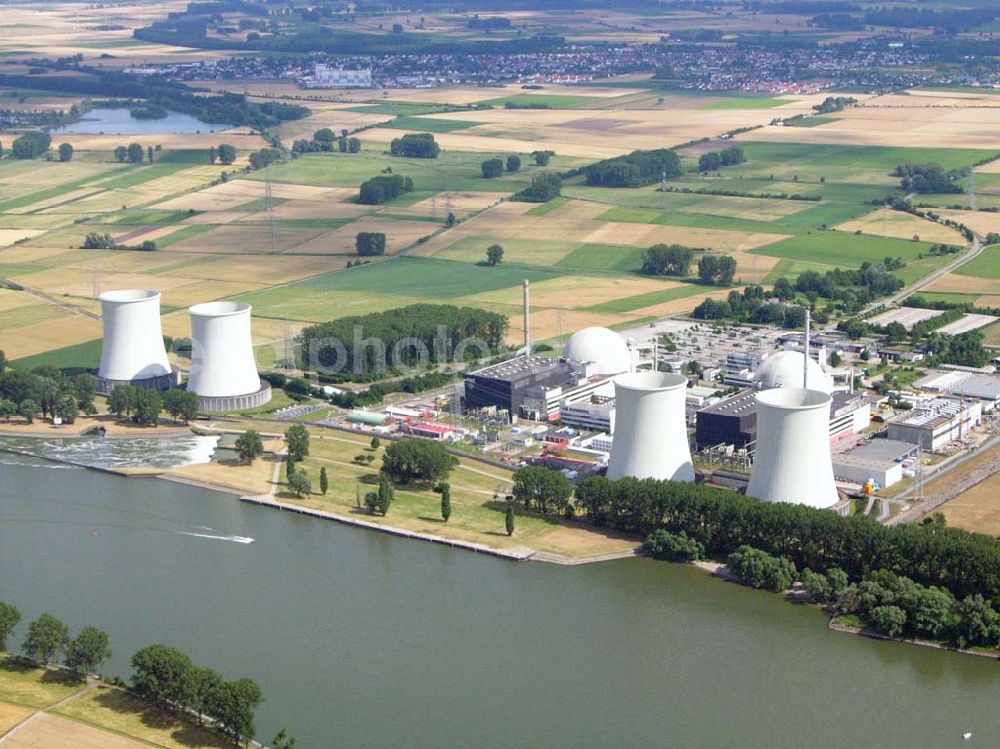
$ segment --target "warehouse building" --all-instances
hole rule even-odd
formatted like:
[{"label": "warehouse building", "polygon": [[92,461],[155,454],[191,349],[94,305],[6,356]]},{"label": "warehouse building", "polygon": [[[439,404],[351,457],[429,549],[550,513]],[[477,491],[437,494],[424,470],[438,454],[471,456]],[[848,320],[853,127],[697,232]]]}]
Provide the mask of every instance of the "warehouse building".
[{"label": "warehouse building", "polygon": [[874,482],[876,488],[888,488],[902,480],[908,471],[912,476],[917,447],[912,444],[890,439],[874,439],[844,452],[834,454],[832,458],[834,473],[837,480],[864,485],[870,481]]},{"label": "warehouse building", "polygon": [[915,387],[924,390],[958,398],[977,400],[981,401],[984,413],[992,413],[1000,402],[1000,377],[988,374],[982,374],[966,371],[941,371],[935,370],[915,383]]},{"label": "warehouse building", "polygon": [[975,427],[981,423],[983,408],[982,401],[965,401],[949,398],[935,398],[918,405],[909,411],[888,421],[888,438],[922,446],[924,450],[933,451],[941,450],[950,442],[962,439]]}]

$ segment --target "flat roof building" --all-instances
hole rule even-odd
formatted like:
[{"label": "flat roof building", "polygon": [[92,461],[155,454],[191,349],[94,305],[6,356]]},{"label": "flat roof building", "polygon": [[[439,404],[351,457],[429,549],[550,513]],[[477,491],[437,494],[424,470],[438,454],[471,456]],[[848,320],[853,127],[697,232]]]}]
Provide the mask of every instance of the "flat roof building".
[{"label": "flat roof building", "polygon": [[980,401],[965,401],[949,398],[936,398],[918,405],[911,410],[888,421],[888,438],[922,446],[924,450],[934,451],[941,450],[950,442],[961,439],[967,435],[970,430],[980,424],[984,407]]}]

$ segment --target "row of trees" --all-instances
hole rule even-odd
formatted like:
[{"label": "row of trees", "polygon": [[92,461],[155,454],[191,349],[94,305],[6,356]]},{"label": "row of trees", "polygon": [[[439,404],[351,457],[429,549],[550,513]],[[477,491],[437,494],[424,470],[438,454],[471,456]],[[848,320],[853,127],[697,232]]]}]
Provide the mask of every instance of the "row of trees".
[{"label": "row of trees", "polygon": [[484,178],[494,178],[502,176],[506,167],[507,172],[514,173],[520,170],[522,164],[519,156],[515,155],[509,155],[506,160],[506,165],[503,159],[499,158],[493,158],[482,162],[481,167],[482,174]]},{"label": "row of trees", "polygon": [[334,143],[338,144],[337,149],[342,153],[357,153],[361,151],[362,144],[359,138],[349,136],[348,129],[343,129],[339,137],[329,128],[323,128],[314,132],[312,139],[298,139],[293,142],[292,151],[296,153],[327,152],[334,152]]},{"label": "row of trees", "polygon": [[[742,291],[734,290],[730,291],[726,299],[722,300],[707,298],[700,303],[691,314],[694,318],[707,320],[728,319],[757,324],[765,324],[778,325],[787,329],[795,329],[804,325],[804,311],[802,306],[767,300],[775,298],[758,285],[746,286]],[[816,313],[819,322],[820,313]]]},{"label": "row of trees", "polygon": [[561,196],[562,181],[560,176],[552,171],[533,175],[530,185],[514,195],[513,199],[525,202],[544,203]]},{"label": "row of trees", "polygon": [[447,305],[418,304],[366,315],[347,317],[305,328],[297,339],[300,344],[301,367],[315,370],[317,364],[328,371],[331,378],[378,379],[391,371],[398,371],[409,366],[451,362],[457,359],[467,361],[491,355],[502,350],[509,322],[506,316],[476,308]]},{"label": "row of trees", "polygon": [[722,150],[709,152],[701,155],[699,159],[698,169],[700,172],[715,171],[723,167],[741,164],[745,162],[746,158],[742,147],[737,146],[733,146]]},{"label": "row of trees", "polygon": [[15,159],[32,159],[44,155],[48,150],[51,144],[51,138],[48,133],[41,131],[28,131],[14,140],[11,147],[11,157]]},{"label": "row of trees", "polygon": [[172,388],[161,393],[156,390],[128,385],[117,385],[108,396],[108,409],[111,414],[123,418],[128,418],[134,423],[145,426],[154,426],[158,424],[162,412],[166,411],[173,419],[182,419],[186,424],[198,414],[198,399],[196,394],[179,388]]},{"label": "row of trees", "polygon": [[125,251],[131,250],[138,251],[154,251],[158,248],[154,240],[146,240],[137,245],[118,244],[109,233],[91,232],[87,233],[81,246],[84,249],[120,250]]},{"label": "row of trees", "polygon": [[737,261],[731,256],[727,255],[705,254],[699,260],[697,266],[697,276],[700,283],[724,286],[732,285],[737,267]]},{"label": "row of trees", "polygon": [[[22,648],[25,657],[36,664],[44,666],[55,663],[63,663],[81,678],[98,672],[102,665],[112,656],[107,633],[92,626],[85,626],[75,638],[71,638],[67,625],[51,614],[45,612],[29,624]],[[21,612],[11,604],[0,602],[0,651],[6,650],[8,641],[21,618]]]},{"label": "row of trees", "polygon": [[942,165],[934,163],[917,164],[909,163],[899,165],[895,168],[893,174],[901,178],[901,188],[920,194],[939,193],[963,193],[962,187],[956,183],[957,173],[946,171]]},{"label": "row of trees", "polygon": [[97,412],[93,400],[96,391],[96,378],[86,372],[68,377],[52,366],[39,366],[28,372],[6,369],[6,357],[0,350],[0,418],[9,419],[18,415],[31,422],[40,415],[48,417],[60,417],[64,423],[73,423],[81,411],[90,414]]},{"label": "row of trees", "polygon": [[433,135],[429,133],[411,133],[392,140],[390,144],[390,155],[411,158],[437,158],[440,152],[440,147],[436,142]]},{"label": "row of trees", "polygon": [[626,155],[601,161],[588,166],[584,169],[587,185],[609,187],[643,187],[657,182],[665,175],[667,179],[679,177],[682,173],[680,158],[677,153],[669,149],[657,149],[655,150],[638,150]]},{"label": "row of trees", "polygon": [[117,162],[121,163],[142,164],[148,155],[148,160],[151,164],[154,159],[154,150],[152,146],[144,147],[138,143],[134,142],[127,145],[119,145],[113,151],[114,158]]},{"label": "row of trees", "polygon": [[677,244],[666,245],[661,243],[648,248],[643,257],[643,263],[641,267],[641,274],[650,275],[686,276],[690,274],[690,267],[696,252],[705,252],[705,249],[692,248]]},{"label": "row of trees", "polygon": [[404,177],[400,175],[381,175],[370,178],[359,186],[359,202],[366,205],[379,205],[395,198],[405,193],[411,192],[414,188],[413,180],[409,177]]},{"label": "row of trees", "polygon": [[745,545],[789,560],[799,569],[809,569],[824,574],[838,567],[852,580],[861,580],[874,571],[887,570],[925,585],[943,587],[959,598],[978,593],[989,599],[1000,600],[1000,541],[991,537],[948,527],[907,525],[884,526],[865,516],[842,517],[832,512],[791,504],[768,504],[715,487],[676,482],[624,478],[614,482],[600,476],[584,479],[577,488],[575,503],[597,525],[647,533],[660,528],[675,534],[684,531],[714,557],[729,555]]},{"label": "row of trees", "polygon": [[570,506],[570,500],[574,487],[564,474],[539,466],[528,466],[517,471],[514,475],[512,494],[514,501],[522,504],[526,511],[534,509],[543,514],[564,514]]}]

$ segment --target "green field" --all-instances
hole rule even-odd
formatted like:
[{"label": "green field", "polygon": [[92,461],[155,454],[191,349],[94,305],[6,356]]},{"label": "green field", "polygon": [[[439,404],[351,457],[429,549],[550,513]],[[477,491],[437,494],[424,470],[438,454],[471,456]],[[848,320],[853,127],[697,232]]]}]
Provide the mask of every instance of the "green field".
[{"label": "green field", "polygon": [[626,313],[647,307],[667,302],[708,293],[711,289],[707,287],[693,284],[689,284],[610,301],[584,308],[584,311],[608,313]]},{"label": "green field", "polygon": [[27,357],[11,362],[12,367],[26,371],[42,365],[48,365],[60,368],[85,368],[96,369],[100,363],[102,344],[100,338],[91,341],[66,347]]},{"label": "green field", "polygon": [[958,268],[954,273],[962,275],[990,279],[1000,279],[1000,245],[995,245],[986,248],[976,257]]},{"label": "green field", "polygon": [[636,247],[601,244],[584,244],[558,262],[558,267],[573,270],[612,271],[622,273],[633,273],[641,267],[645,249]]},{"label": "green field", "polygon": [[837,121],[837,118],[824,116],[809,116],[798,119],[791,119],[786,121],[786,126],[810,128]]},{"label": "green field", "polygon": [[405,115],[399,116],[383,125],[386,128],[410,131],[438,133],[443,132],[450,132],[469,128],[481,124],[477,122],[449,119],[443,119]]},{"label": "green field", "polygon": [[514,95],[477,102],[479,104],[504,108],[508,102],[521,106],[530,105],[544,105],[554,109],[579,107],[604,100],[600,97],[575,95],[536,94],[514,94]]},{"label": "green field", "polygon": [[930,243],[865,235],[857,235],[828,231],[801,235],[769,245],[754,251],[771,256],[841,266],[857,266],[866,260],[876,262],[888,257],[900,257],[906,261],[918,260],[918,255],[929,251]]},{"label": "green field", "polygon": [[[391,169],[392,173],[412,178],[416,191],[457,191],[516,192],[530,183],[531,176],[538,168],[526,164],[519,172],[492,179],[482,178],[481,164],[484,160],[505,154],[474,153],[443,151],[437,159],[411,159],[391,156],[385,153],[367,150],[357,154],[325,153],[303,155],[292,163],[271,167],[270,172],[272,181],[330,187],[356,187],[369,178],[382,174],[384,169]],[[265,178],[262,172],[255,172],[247,178],[258,180]]]},{"label": "green field", "polygon": [[716,101],[704,104],[698,108],[715,110],[718,109],[765,109],[777,107],[786,104],[793,103],[794,100],[768,97],[728,97],[720,101]]}]

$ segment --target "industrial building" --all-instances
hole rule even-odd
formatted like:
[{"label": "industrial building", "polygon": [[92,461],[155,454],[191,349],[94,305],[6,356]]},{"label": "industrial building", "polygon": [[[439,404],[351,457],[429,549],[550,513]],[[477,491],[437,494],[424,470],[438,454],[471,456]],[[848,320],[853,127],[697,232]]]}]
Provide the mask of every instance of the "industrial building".
[{"label": "industrial building", "polygon": [[302,85],[307,88],[373,88],[372,72],[371,68],[354,70],[336,68],[325,64],[317,63],[313,69],[313,76],[302,79]]},{"label": "industrial building", "polygon": [[560,403],[560,421],[565,425],[591,431],[614,433],[616,409],[614,399],[606,396],[595,396],[588,402],[571,403],[565,400]]},{"label": "industrial building", "polygon": [[251,338],[251,306],[244,303],[220,301],[195,305],[189,308],[192,332],[192,359],[187,389],[197,394],[200,410],[206,413],[243,410],[264,405],[271,400],[271,386],[258,376]]},{"label": "industrial building", "polygon": [[[801,387],[803,380],[804,355],[801,350],[785,349],[768,355],[738,354],[727,354],[726,361],[724,384],[737,387],[753,387],[762,389],[778,387]],[[811,352],[806,369],[807,384],[809,388],[829,393],[833,391],[833,380]]]},{"label": "industrial building", "polygon": [[[695,440],[698,450],[721,445],[731,445],[738,449],[745,447],[757,439],[757,391],[747,390],[697,411]],[[864,432],[871,425],[871,406],[864,395],[840,392],[831,393],[828,433],[831,440],[844,439]]]},{"label": "industrial building", "polygon": [[[632,371],[633,356],[624,338],[606,328],[586,328],[571,336],[564,349],[562,358],[557,359],[540,357],[528,354],[466,375],[464,385],[466,410],[490,408],[505,410],[511,415],[541,421],[553,421],[560,418],[562,407],[588,403],[596,396],[609,396],[614,392],[610,384],[612,376]],[[578,415],[586,419],[585,408]]]},{"label": "industrial building", "polygon": [[614,379],[617,424],[606,475],[612,480],[627,477],[683,481],[693,481],[695,477],[690,451],[685,416],[685,395],[688,380],[680,375],[657,372],[641,372],[621,375]]},{"label": "industrial building", "polygon": [[770,389],[757,393],[758,437],[753,468],[746,493],[763,501],[796,503],[818,508],[831,508],[840,501],[834,479],[828,430],[831,395],[820,391],[791,387]]},{"label": "industrial building", "polygon": [[887,425],[889,438],[921,446],[924,450],[937,451],[945,447],[950,442],[962,439],[975,427],[981,423],[984,405],[978,400],[961,400],[949,398],[935,398],[920,403],[911,410],[891,419]]},{"label": "industrial building", "polygon": [[837,480],[864,485],[870,481],[875,488],[889,488],[903,479],[906,472],[913,474],[917,449],[916,445],[889,439],[874,439],[843,452],[835,453],[832,457],[834,475]]},{"label": "industrial building", "polygon": [[1000,402],[1000,376],[964,371],[944,371],[934,370],[914,384],[916,388],[948,396],[981,401],[985,413],[992,413]]},{"label": "industrial building", "polygon": [[176,387],[180,382],[180,371],[170,365],[163,339],[160,314],[160,293],[149,290],[116,290],[100,295],[103,334],[101,359],[97,375],[97,392],[107,396],[118,384],[160,390]]}]

